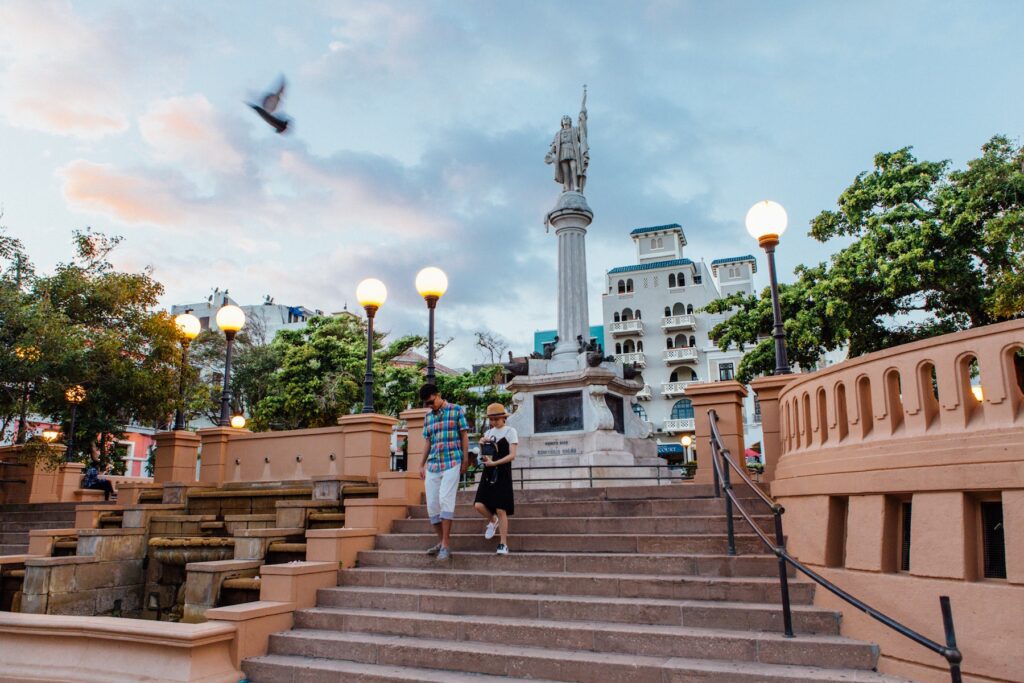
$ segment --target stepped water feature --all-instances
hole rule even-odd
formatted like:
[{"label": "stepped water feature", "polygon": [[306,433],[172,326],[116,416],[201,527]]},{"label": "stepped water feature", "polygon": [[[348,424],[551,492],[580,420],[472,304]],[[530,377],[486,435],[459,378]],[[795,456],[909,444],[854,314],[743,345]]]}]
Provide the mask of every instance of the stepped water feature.
[{"label": "stepped water feature", "polygon": [[504,681],[513,680],[649,682],[690,681],[896,681],[875,671],[878,647],[839,636],[840,614],[813,606],[814,584],[793,580],[790,585],[797,638],[783,637],[777,564],[745,527],[737,526],[738,555],[728,556],[722,502],[707,485],[517,491],[517,513],[512,522],[511,556],[495,556],[493,542],[482,538],[483,521],[471,508],[472,494],[462,493],[453,532],[453,558],[440,562],[423,552],[434,541],[424,506],[412,507],[409,519],[395,521],[390,533],[378,536],[375,549],[359,553],[358,568],[342,571],[339,587],[320,590],[316,607],[295,613],[294,629],[271,636],[268,654],[243,661],[243,669],[253,683],[296,681]]}]

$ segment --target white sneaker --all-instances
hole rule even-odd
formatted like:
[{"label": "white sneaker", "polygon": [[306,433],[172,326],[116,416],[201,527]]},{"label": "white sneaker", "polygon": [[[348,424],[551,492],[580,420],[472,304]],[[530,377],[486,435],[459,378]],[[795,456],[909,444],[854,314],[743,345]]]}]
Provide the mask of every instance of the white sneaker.
[{"label": "white sneaker", "polygon": [[484,539],[492,539],[495,535],[498,528],[499,522],[497,521],[492,521],[488,523],[484,535]]},{"label": "white sneaker", "polygon": [[505,555],[509,554],[509,550],[506,544],[500,544],[499,545],[496,551],[496,555]]}]

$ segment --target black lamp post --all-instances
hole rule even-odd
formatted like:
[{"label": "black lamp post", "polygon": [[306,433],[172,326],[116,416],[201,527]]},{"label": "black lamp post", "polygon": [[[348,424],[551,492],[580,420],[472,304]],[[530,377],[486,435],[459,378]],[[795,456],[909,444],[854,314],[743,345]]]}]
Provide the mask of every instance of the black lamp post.
[{"label": "black lamp post", "polygon": [[363,413],[374,413],[373,396],[373,348],[374,336],[373,327],[375,314],[387,299],[387,290],[383,282],[374,278],[369,278],[362,281],[357,288],[357,299],[366,312],[367,318],[367,341],[366,372],[364,378],[364,400]]},{"label": "black lamp post", "polygon": [[75,445],[75,438],[77,415],[77,408],[86,399],[86,390],[80,385],[75,385],[65,391],[65,397],[71,406],[70,425],[67,443],[67,452],[65,458],[68,462],[73,460]]},{"label": "black lamp post", "polygon": [[417,290],[427,303],[429,319],[428,332],[428,356],[426,380],[428,384],[435,384],[435,311],[437,303],[447,290],[448,283],[446,274],[440,269],[436,267],[428,267],[423,269],[418,273],[415,281]]},{"label": "black lamp post", "polygon": [[181,336],[182,356],[179,377],[179,394],[175,417],[174,430],[182,430],[186,428],[184,412],[185,394],[185,380],[189,347],[191,342],[199,334],[201,327],[200,321],[191,313],[192,309],[188,309],[183,313],[175,317],[175,324]]},{"label": "black lamp post", "polygon": [[772,201],[764,200],[751,207],[746,216],[746,226],[749,233],[757,239],[767,256],[773,312],[776,364],[775,375],[791,374],[785,343],[785,334],[779,300],[778,287],[774,254],[780,238],[787,226],[787,215],[782,206]]},{"label": "black lamp post", "polygon": [[230,378],[233,344],[235,336],[245,323],[245,315],[241,308],[233,304],[226,304],[218,310],[216,317],[217,326],[224,332],[226,339],[226,354],[221,403],[221,408],[218,426],[230,427],[231,416],[230,403],[231,399]]}]

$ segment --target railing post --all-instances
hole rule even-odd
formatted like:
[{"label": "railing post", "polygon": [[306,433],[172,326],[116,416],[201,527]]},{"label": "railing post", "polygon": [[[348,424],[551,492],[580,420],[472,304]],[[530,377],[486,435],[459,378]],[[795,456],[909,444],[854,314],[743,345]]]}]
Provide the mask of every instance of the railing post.
[{"label": "railing post", "polygon": [[949,664],[952,683],[962,683],[960,665],[962,657],[957,646],[953,619],[951,611],[950,598],[947,596],[940,596],[940,606],[942,614],[947,647],[952,653],[945,655]]},{"label": "railing post", "polygon": [[589,487],[593,489],[593,467],[592,465],[588,465]]},{"label": "railing post", "polygon": [[726,514],[727,536],[728,543],[727,550],[728,555],[732,556],[736,556],[736,550],[734,526],[731,484],[729,466],[724,462],[724,458],[719,458],[720,453],[717,452],[712,456],[717,458],[716,461],[722,464],[722,472],[723,482],[722,487],[725,492],[725,504]]},{"label": "railing post", "polygon": [[718,451],[718,447],[713,437],[710,440],[710,446],[711,456],[713,461],[712,465],[713,477],[714,495],[716,498],[721,497],[721,484],[719,479],[717,467],[713,464],[716,462],[720,462]]},{"label": "railing post", "polygon": [[781,599],[782,603],[785,637],[790,638],[794,637],[788,581],[788,574],[786,561],[783,554],[785,547],[782,519],[782,508],[775,508],[774,515],[776,546],[776,552],[779,569]]}]

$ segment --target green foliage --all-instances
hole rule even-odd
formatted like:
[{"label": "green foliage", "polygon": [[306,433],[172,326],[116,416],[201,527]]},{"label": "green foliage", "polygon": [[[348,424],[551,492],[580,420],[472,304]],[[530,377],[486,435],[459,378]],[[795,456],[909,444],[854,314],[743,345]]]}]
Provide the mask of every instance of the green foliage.
[{"label": "green foliage", "polygon": [[501,384],[503,377],[503,368],[500,364],[483,367],[475,373],[469,372],[458,375],[437,375],[438,390],[447,401],[465,406],[467,411],[467,417],[473,432],[483,432],[487,427],[484,415],[487,405],[491,403],[500,403],[507,406],[511,401],[511,393],[501,390]]},{"label": "green foliage", "polygon": [[[996,136],[983,147],[981,157],[968,163],[966,170],[950,170],[949,162],[918,161],[908,148],[876,155],[873,171],[860,173],[839,197],[837,211],[824,211],[812,220],[810,235],[821,242],[834,238],[853,238],[849,245],[834,253],[828,263],[797,267],[795,283],[780,286],[780,300],[791,360],[803,367],[813,367],[825,352],[847,345],[851,357],[924,338],[1017,317],[1024,306],[1024,153],[1004,137]],[[770,291],[766,288],[758,298],[736,296],[711,303],[705,311],[723,313],[735,308],[735,314],[710,332],[719,347],[753,347],[738,368],[737,379],[745,382],[774,368]]]},{"label": "green foliage", "polygon": [[91,441],[99,436],[105,461],[113,454],[113,440],[120,438],[129,422],[159,425],[166,423],[173,409],[177,383],[178,340],[175,328],[167,313],[154,311],[163,290],[147,270],[138,274],[115,270],[108,256],[121,240],[88,230],[73,232],[75,256],[70,262],[59,264],[52,275],[38,277],[16,240],[3,239],[0,255],[6,262],[0,282],[0,367],[2,371],[0,415],[6,425],[23,410],[48,415],[69,430],[71,409],[64,392],[74,384],[85,387],[86,397],[77,410],[74,457],[81,459]]}]

